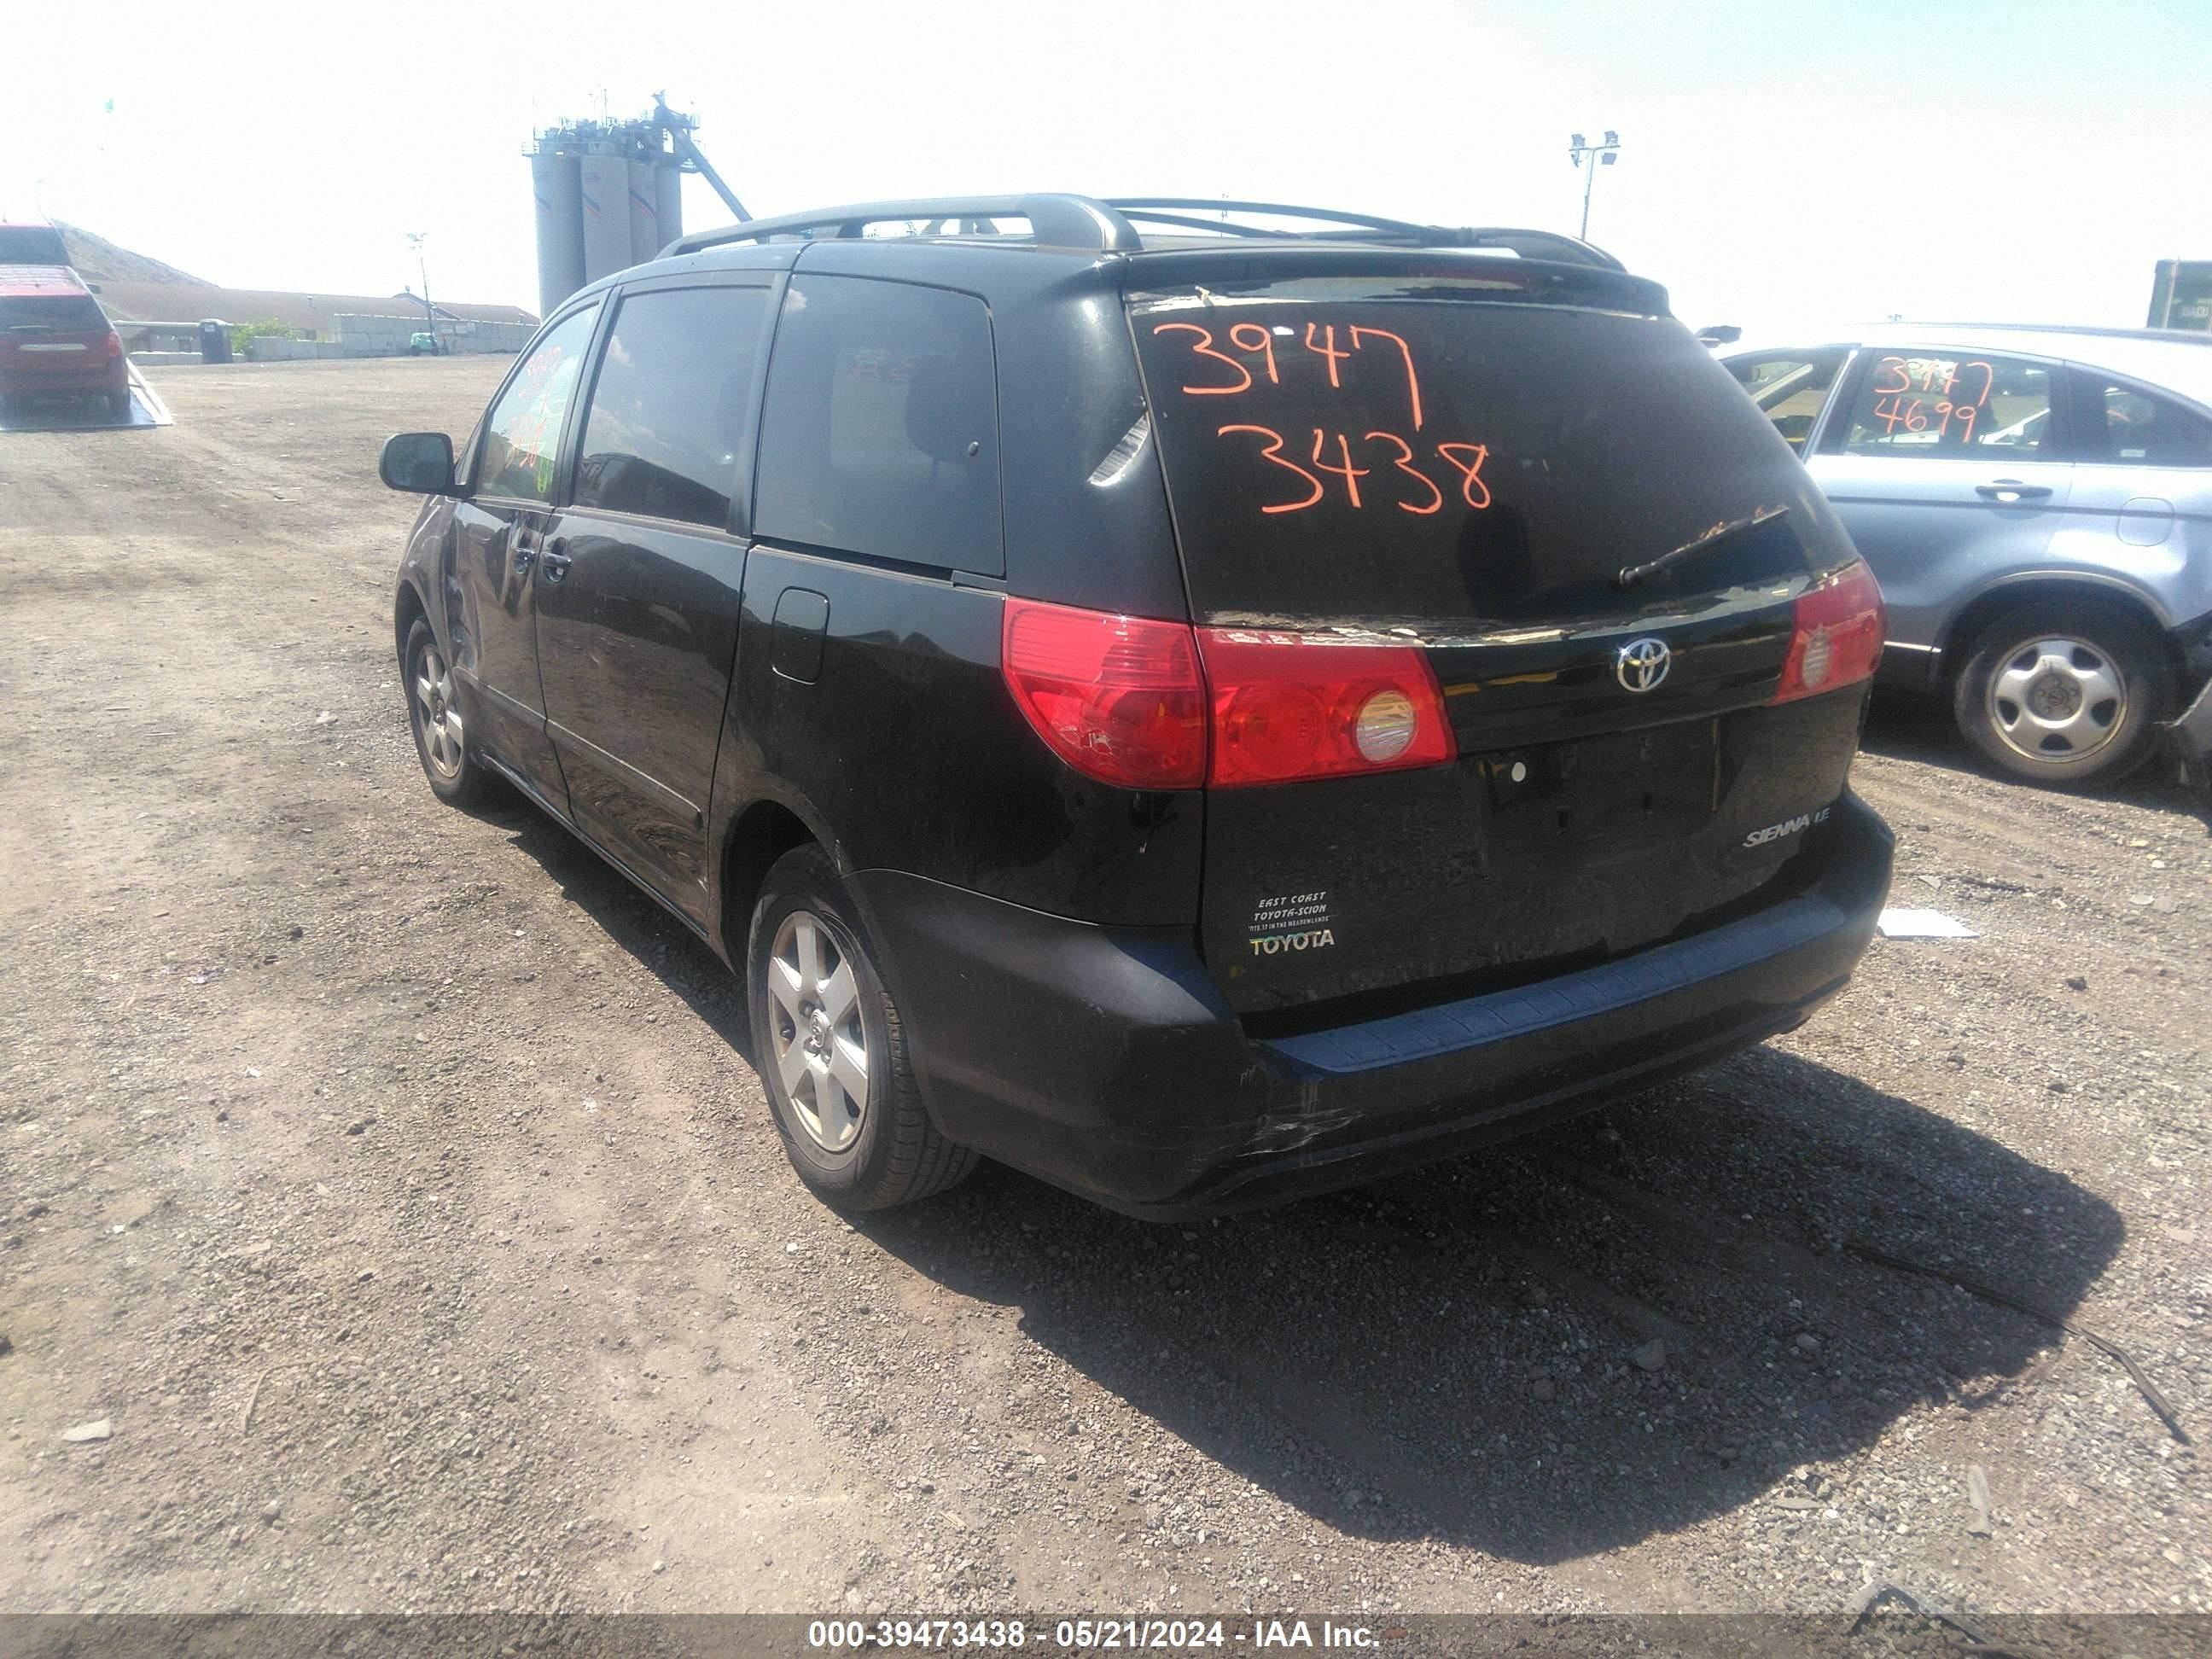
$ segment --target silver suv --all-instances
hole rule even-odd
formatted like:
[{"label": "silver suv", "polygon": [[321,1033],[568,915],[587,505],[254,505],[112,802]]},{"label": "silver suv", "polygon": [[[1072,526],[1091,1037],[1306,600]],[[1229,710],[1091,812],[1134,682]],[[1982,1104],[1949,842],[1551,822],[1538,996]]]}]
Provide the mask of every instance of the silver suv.
[{"label": "silver suv", "polygon": [[1889,612],[1881,681],[1950,697],[1961,732],[1999,767],[2041,783],[2081,785],[2112,781],[2145,759],[2160,727],[2212,678],[2212,340],[2148,331],[1892,324],[1821,343],[1733,350],[1723,361],[1802,458],[1879,580]]}]

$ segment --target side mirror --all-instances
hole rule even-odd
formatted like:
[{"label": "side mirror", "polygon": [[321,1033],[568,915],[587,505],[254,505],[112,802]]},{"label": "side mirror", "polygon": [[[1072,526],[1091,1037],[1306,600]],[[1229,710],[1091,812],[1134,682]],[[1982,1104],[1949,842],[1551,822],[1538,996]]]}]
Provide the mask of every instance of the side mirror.
[{"label": "side mirror", "polygon": [[454,475],[455,459],[451,438],[444,433],[420,432],[395,434],[386,441],[380,457],[379,474],[383,483],[396,490],[428,495],[456,495]]}]

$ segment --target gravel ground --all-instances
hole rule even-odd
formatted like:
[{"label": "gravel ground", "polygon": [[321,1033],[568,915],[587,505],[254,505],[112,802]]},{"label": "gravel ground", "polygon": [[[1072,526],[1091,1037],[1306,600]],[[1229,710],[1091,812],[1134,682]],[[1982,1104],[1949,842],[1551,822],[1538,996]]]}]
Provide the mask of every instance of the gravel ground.
[{"label": "gravel ground", "polygon": [[2033,1316],[1851,1254],[1854,1243],[1980,1279],[2124,1346],[2193,1436],[2212,1431],[2212,1219],[2204,1205],[2212,852],[2203,820],[2163,783],[2077,799],[1986,779],[1927,715],[1884,710],[1856,781],[1899,833],[1898,899],[1961,917],[1975,940],[1876,943],[1850,991],[1796,1036],[1483,1158],[1280,1211],[1182,1229],[1133,1224],[1000,1169],[920,1209],[847,1224],[799,1187],[731,1041],[743,1020],[728,975],[694,941],[548,822],[520,806],[476,818],[437,806],[416,772],[392,659],[388,590],[410,506],[374,483],[375,442],[394,428],[469,426],[502,364],[465,360],[154,370],[174,428],[0,438],[4,950],[0,1176],[0,1610],[848,1610],[1833,1611],[1880,1579],[1979,1612],[2212,1609],[2212,1500],[2200,1462],[2109,1356]]}]

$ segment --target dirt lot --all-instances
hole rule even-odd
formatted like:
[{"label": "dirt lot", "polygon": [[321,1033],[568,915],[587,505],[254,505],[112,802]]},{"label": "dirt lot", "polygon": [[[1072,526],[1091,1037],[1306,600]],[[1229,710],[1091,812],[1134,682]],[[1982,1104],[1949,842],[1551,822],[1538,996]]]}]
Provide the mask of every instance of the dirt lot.
[{"label": "dirt lot", "polygon": [[728,1039],[743,1020],[729,978],[681,929],[529,809],[473,818],[436,805],[416,771],[392,664],[389,585],[410,505],[375,483],[375,444],[394,428],[471,424],[498,360],[156,369],[173,428],[0,437],[0,594],[3,594],[0,1195],[0,1609],[1832,1610],[1876,1578],[1978,1611],[2212,1609],[2212,1498],[2203,1467],[2110,1357],[2004,1306],[1848,1255],[1848,1241],[1984,1279],[2123,1345],[2198,1440],[2212,1432],[2212,1214],[2206,1211],[2212,867],[2205,823],[2163,784],[2081,800],[1990,781],[1925,718],[1884,715],[1856,781],[1899,833],[1898,902],[1937,906],[1979,930],[1973,941],[1876,944],[1849,994],[1797,1036],[1484,1159],[1268,1214],[1183,1229],[1139,1225],[996,1169],[933,1206],[848,1225],[800,1189]]}]

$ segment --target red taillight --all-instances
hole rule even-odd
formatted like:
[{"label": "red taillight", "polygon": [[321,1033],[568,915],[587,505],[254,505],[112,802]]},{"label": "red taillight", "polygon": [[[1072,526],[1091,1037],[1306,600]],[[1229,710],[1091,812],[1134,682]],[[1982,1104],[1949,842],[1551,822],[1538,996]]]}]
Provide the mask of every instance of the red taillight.
[{"label": "red taillight", "polygon": [[123,344],[117,331],[111,330],[106,336],[106,356],[111,359],[120,358],[124,354]]},{"label": "red taillight", "polygon": [[1344,643],[1310,635],[1217,628],[1197,630],[1212,709],[1212,754],[1208,781],[1217,787],[1258,785],[1340,775],[1401,769],[1448,762],[1455,753],[1437,683],[1425,653],[1418,647]]},{"label": "red taillight", "polygon": [[1771,701],[1778,704],[1850,685],[1869,678],[1882,649],[1885,629],[1885,610],[1878,585],[1863,560],[1854,560],[1797,598],[1793,634],[1779,685]]},{"label": "red taillight", "polygon": [[1108,783],[1145,789],[1195,788],[1205,781],[1206,747],[1205,699],[1191,629],[1187,625],[1012,599],[1006,604],[1002,643],[1003,673],[1018,706],[1048,744],[1077,769]]}]

